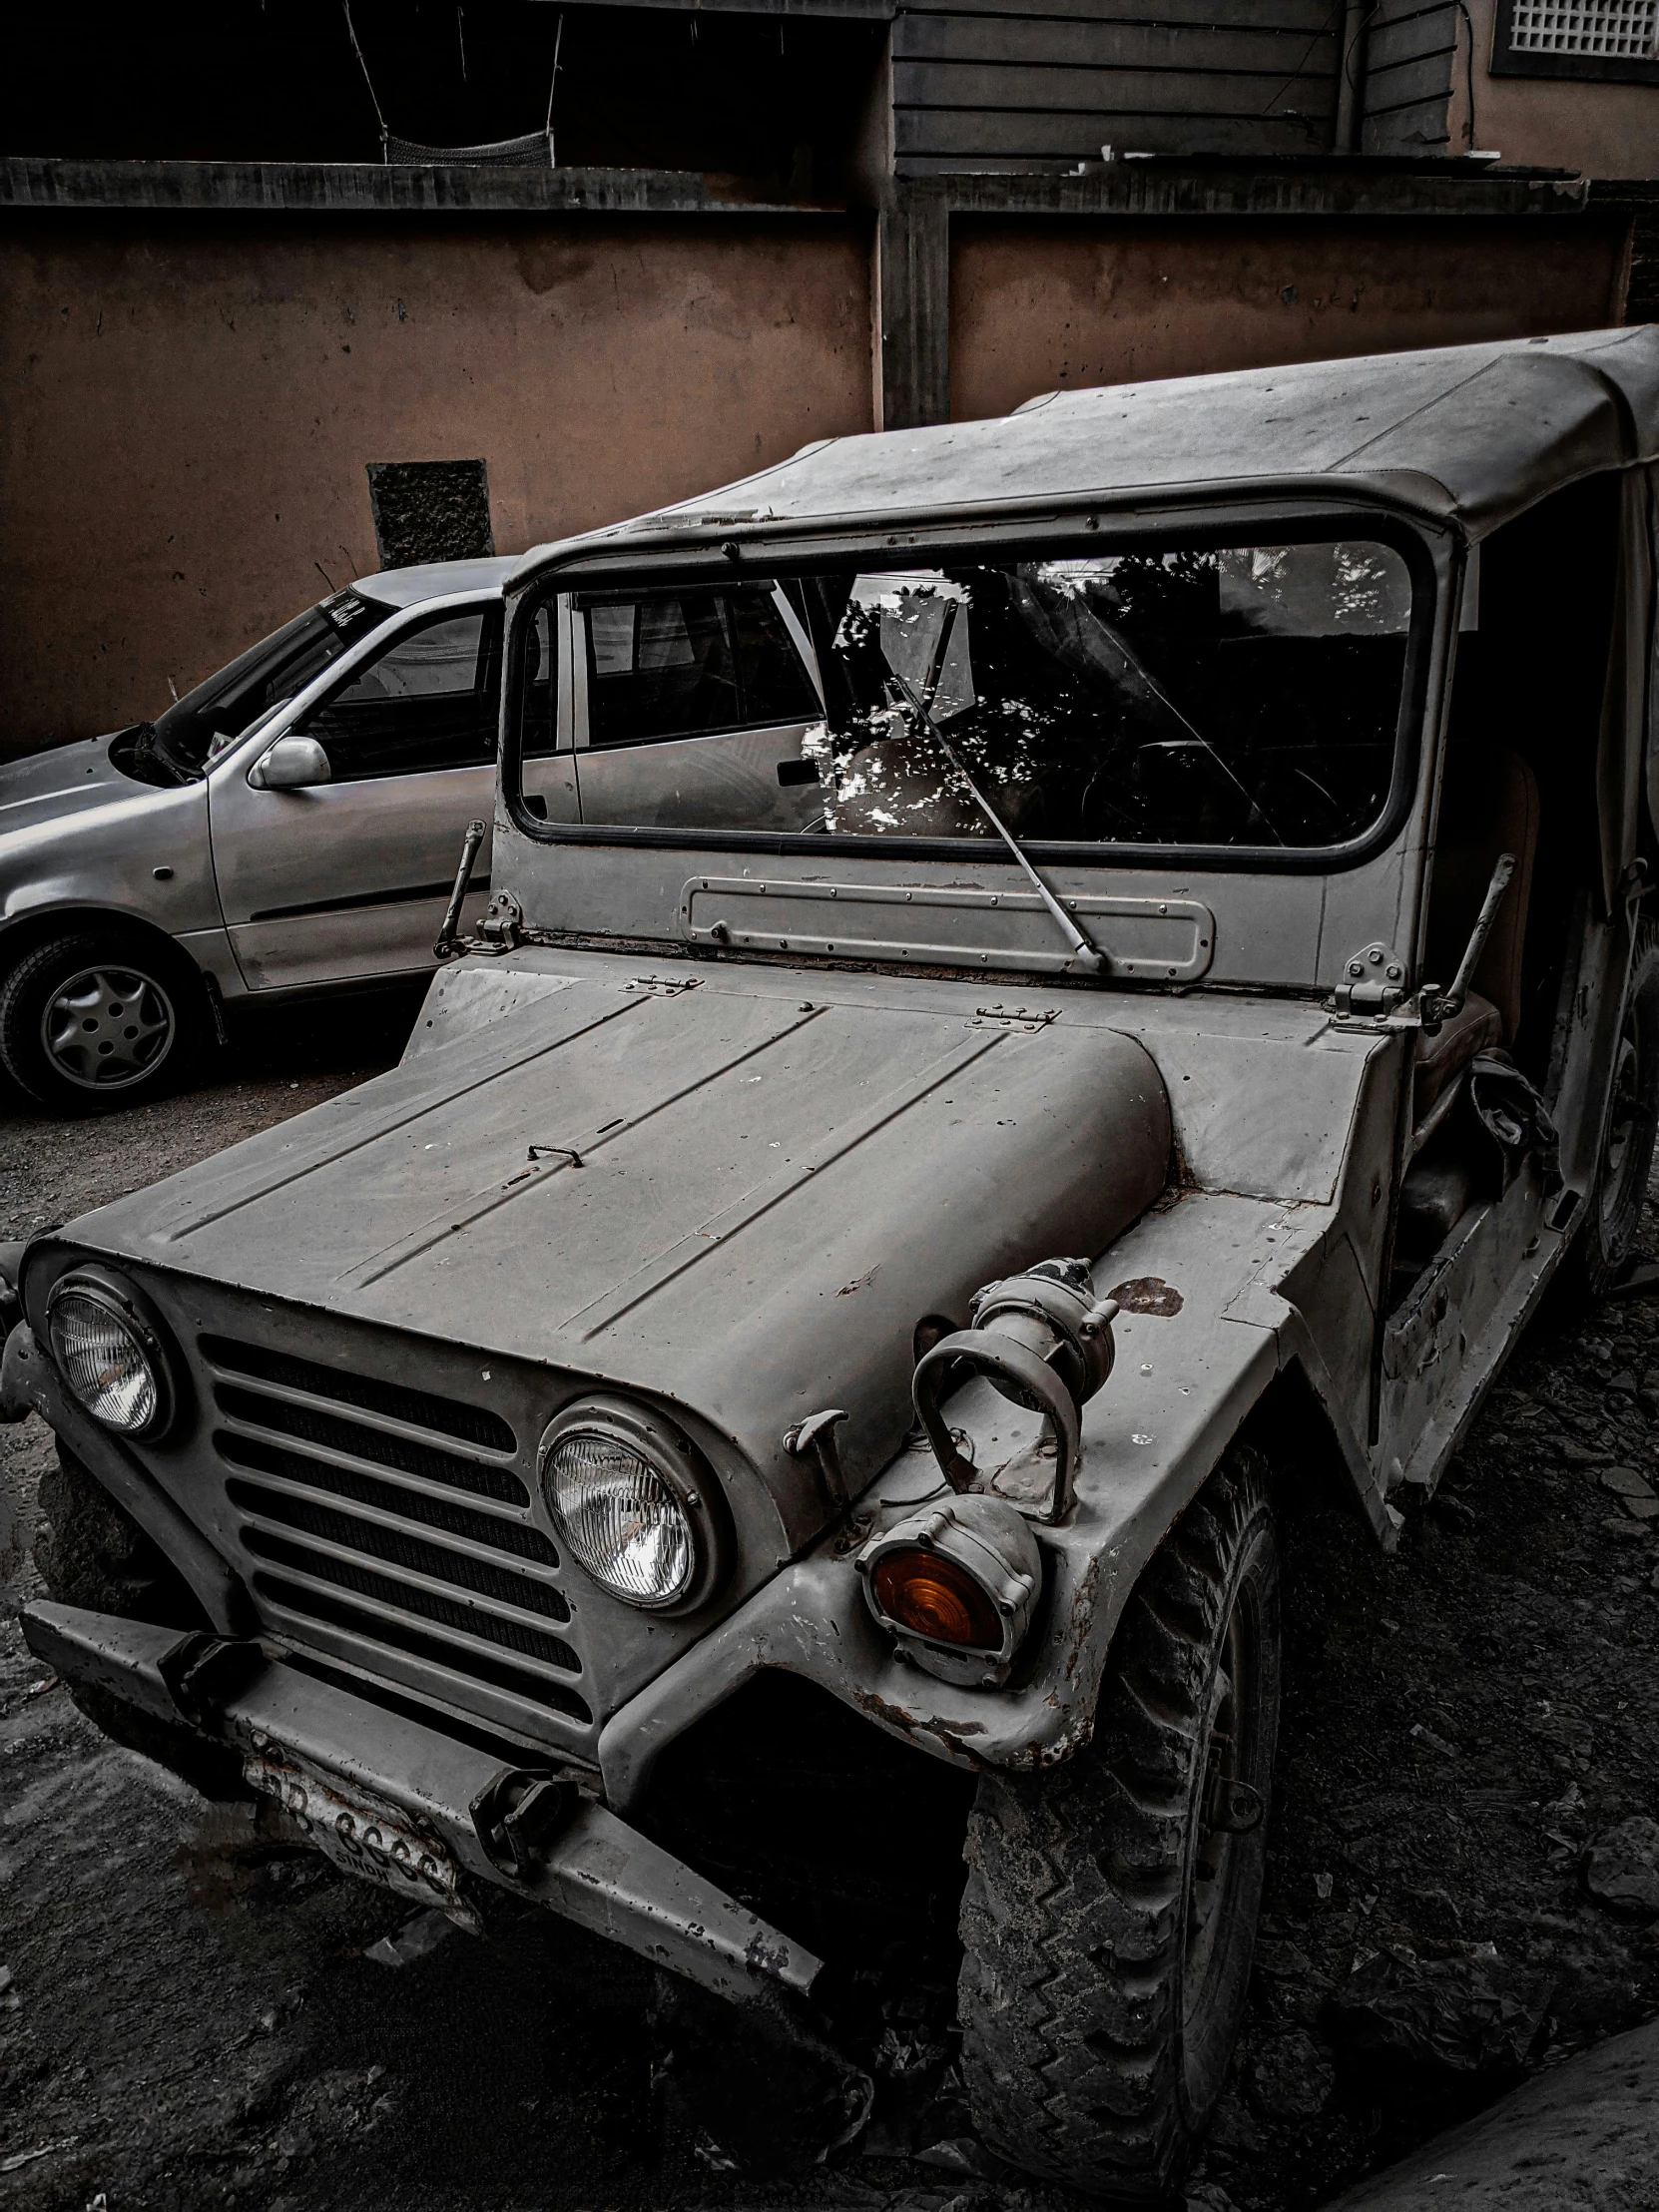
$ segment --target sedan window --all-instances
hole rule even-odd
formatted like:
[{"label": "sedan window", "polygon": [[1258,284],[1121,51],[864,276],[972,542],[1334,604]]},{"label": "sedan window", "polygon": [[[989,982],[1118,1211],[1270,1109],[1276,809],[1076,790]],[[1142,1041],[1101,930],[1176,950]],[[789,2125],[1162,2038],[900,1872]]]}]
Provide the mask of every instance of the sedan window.
[{"label": "sedan window", "polygon": [[335,783],[485,766],[493,759],[496,724],[496,688],[501,622],[498,606],[442,614],[403,632],[295,725],[295,731],[320,743]]},{"label": "sedan window", "polygon": [[582,610],[588,665],[589,746],[597,749],[818,719],[820,704],[768,586],[725,591],[698,591],[586,603]]}]

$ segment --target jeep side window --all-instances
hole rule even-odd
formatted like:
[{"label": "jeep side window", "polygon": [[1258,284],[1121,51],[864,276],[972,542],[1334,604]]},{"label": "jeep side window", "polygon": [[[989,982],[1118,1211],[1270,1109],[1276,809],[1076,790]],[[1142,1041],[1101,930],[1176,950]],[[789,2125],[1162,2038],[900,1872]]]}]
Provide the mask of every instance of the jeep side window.
[{"label": "jeep side window", "polygon": [[699,591],[588,601],[580,608],[587,663],[588,741],[590,749],[629,746],[819,718],[819,701],[767,585],[728,591]]},{"label": "jeep side window", "polygon": [[493,758],[496,726],[496,677],[501,629],[500,609],[483,607],[441,614],[400,635],[295,725],[296,733],[314,738],[323,748],[335,783],[483,766]]}]

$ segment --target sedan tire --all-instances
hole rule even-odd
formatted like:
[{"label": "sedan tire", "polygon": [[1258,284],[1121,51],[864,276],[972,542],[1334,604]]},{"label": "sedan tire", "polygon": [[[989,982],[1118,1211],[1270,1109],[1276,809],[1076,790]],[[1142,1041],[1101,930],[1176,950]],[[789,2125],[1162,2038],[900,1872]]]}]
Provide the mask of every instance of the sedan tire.
[{"label": "sedan tire", "polygon": [[141,1102],[176,1086],[190,1072],[200,1052],[207,1026],[204,987],[193,965],[162,942],[118,929],[56,935],[26,952],[0,986],[0,1063],[17,1086],[43,1106],[71,1114],[107,1111]]}]

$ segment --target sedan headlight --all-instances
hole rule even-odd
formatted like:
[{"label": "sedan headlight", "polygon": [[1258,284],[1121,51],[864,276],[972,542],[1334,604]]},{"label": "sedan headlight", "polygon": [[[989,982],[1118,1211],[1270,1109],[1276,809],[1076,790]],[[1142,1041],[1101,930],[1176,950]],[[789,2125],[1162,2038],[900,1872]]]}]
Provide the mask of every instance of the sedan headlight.
[{"label": "sedan headlight", "polygon": [[688,1607],[708,1594],[718,1570],[717,1495],[713,1482],[684,1439],[665,1422],[623,1400],[592,1399],[566,1409],[549,1425],[540,1448],[541,1485],[554,1522],[574,1558],[603,1589],[633,1606],[651,1610]]},{"label": "sedan headlight", "polygon": [[169,1367],[157,1333],[131,1298],[120,1288],[95,1276],[71,1272],[55,1284],[47,1299],[47,1330],[53,1358],[69,1391],[103,1426],[133,1436],[155,1436],[170,1424],[176,1402]]}]

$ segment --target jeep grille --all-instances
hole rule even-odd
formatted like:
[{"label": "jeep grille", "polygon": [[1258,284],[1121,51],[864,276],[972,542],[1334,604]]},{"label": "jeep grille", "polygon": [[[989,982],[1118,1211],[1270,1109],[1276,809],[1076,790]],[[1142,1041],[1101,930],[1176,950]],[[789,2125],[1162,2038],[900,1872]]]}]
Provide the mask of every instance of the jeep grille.
[{"label": "jeep grille", "polygon": [[518,1442],[509,1423],[488,1409],[217,1336],[200,1340],[213,1382],[216,1447],[260,1608],[274,1629],[381,1672],[415,1673],[441,1695],[473,1684],[495,1691],[514,1705],[588,1722],[592,1714],[572,1684],[582,1670],[579,1654],[558,1629],[571,1619],[556,1546],[529,1518],[530,1493],[515,1463]]}]

